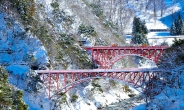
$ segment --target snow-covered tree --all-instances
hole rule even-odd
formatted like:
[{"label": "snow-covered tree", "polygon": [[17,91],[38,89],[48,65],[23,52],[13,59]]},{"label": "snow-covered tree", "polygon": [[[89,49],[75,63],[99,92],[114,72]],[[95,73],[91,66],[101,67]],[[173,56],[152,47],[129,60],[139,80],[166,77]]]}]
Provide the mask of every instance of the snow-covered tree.
[{"label": "snow-covered tree", "polygon": [[184,44],[184,40],[182,39],[178,39],[177,41],[176,37],[173,41],[172,47],[182,46],[180,45]]},{"label": "snow-covered tree", "polygon": [[184,44],[184,40],[176,40],[176,39],[172,42],[174,42],[172,46],[164,51],[164,53],[160,58],[158,64],[157,64],[159,68],[169,69],[173,69],[184,64],[184,48],[183,50]]},{"label": "snow-covered tree", "polygon": [[[156,97],[152,98],[151,99],[148,104],[147,109],[151,110],[152,109],[166,109],[166,103],[167,103],[169,107],[172,103],[172,107],[174,104],[178,104],[176,101],[178,100],[173,99],[173,95],[175,97],[180,97],[178,93],[181,93],[178,91],[183,91],[182,85],[183,75],[183,68],[182,70],[184,63],[184,50],[183,48],[184,46],[181,40],[175,40],[174,43],[176,45],[169,48],[164,51],[164,53],[159,60],[158,67],[158,68],[163,69],[168,71],[160,74],[161,76],[157,79],[148,83],[153,87],[154,85],[154,89],[151,90],[153,91],[148,91],[146,95],[149,96],[150,96],[151,93],[155,91],[158,93]],[[149,86],[146,87],[149,89]],[[184,100],[182,99],[181,99],[182,101]],[[177,110],[179,110],[178,108]],[[176,68],[178,69],[175,69]]]},{"label": "snow-covered tree", "polygon": [[173,21],[170,31],[170,34],[173,35],[183,35],[184,34],[184,30],[183,21],[181,16],[179,13],[178,18],[178,19]]},{"label": "snow-covered tree", "polygon": [[146,5],[145,10],[149,10],[149,9],[153,10],[154,14],[155,19],[158,15],[158,10],[160,10],[160,15],[163,16],[163,15],[165,12],[165,11],[167,8],[165,0],[144,0],[146,1],[145,4]]},{"label": "snow-covered tree", "polygon": [[24,102],[22,98],[23,96],[23,92],[19,90],[18,90],[11,85],[9,84],[8,79],[8,74],[4,69],[0,68],[0,106],[1,110],[11,110],[9,109],[16,110],[27,110],[28,107]]},{"label": "snow-covered tree", "polygon": [[13,5],[16,9],[17,8],[18,13],[22,16],[21,17],[24,21],[24,23],[29,24],[31,24],[33,21],[35,14],[35,5],[34,0],[10,0],[10,1]]},{"label": "snow-covered tree", "polygon": [[170,31],[170,35],[176,35],[176,28],[175,23],[176,25],[176,19],[172,24]]},{"label": "snow-covered tree", "polygon": [[145,20],[142,24],[142,30],[144,34],[148,34],[148,30],[145,24]]},{"label": "snow-covered tree", "polygon": [[183,21],[180,14],[178,15],[178,19],[176,23],[177,29],[176,27],[177,35],[181,35],[184,34],[183,27]]},{"label": "snow-covered tree", "polygon": [[142,25],[140,19],[141,18],[137,18],[135,16],[133,22],[132,35],[135,35],[137,33],[142,33]]},{"label": "snow-covered tree", "polygon": [[137,33],[132,37],[131,42],[134,44],[148,44],[148,41],[145,35],[140,33]]},{"label": "snow-covered tree", "polygon": [[148,32],[148,30],[146,26],[145,27],[145,23],[141,22],[140,18],[138,18],[134,17],[132,31],[132,36],[131,43],[136,44],[148,44],[148,41],[146,35]]}]

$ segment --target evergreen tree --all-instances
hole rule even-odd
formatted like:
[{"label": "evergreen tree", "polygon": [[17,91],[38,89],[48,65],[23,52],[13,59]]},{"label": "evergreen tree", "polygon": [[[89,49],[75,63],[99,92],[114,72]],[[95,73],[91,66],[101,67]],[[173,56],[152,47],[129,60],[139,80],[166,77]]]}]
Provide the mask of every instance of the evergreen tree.
[{"label": "evergreen tree", "polygon": [[148,40],[147,39],[145,35],[144,37],[144,34],[137,33],[132,37],[131,41],[132,40],[131,42],[134,44],[148,44]]},{"label": "evergreen tree", "polygon": [[173,21],[170,31],[170,34],[173,35],[183,35],[184,34],[184,30],[183,21],[181,16],[179,13],[178,18],[178,19]]},{"label": "evergreen tree", "polygon": [[132,35],[134,35],[138,33],[142,33],[142,24],[140,20],[140,18],[137,18],[135,16],[133,22]]},{"label": "evergreen tree", "polygon": [[176,19],[172,24],[170,31],[170,35],[176,35],[177,33],[176,32],[176,28],[175,23],[176,25]]},{"label": "evergreen tree", "polygon": [[177,35],[183,35],[184,31],[183,33],[183,21],[180,14],[179,13],[177,23],[177,27],[176,32],[177,30]]},{"label": "evergreen tree", "polygon": [[12,97],[12,91],[10,85],[9,86],[7,79],[8,81],[8,75],[4,70],[0,68],[0,108],[6,108],[11,107],[13,103],[12,99],[11,95]]},{"label": "evergreen tree", "polygon": [[183,43],[184,45],[184,39],[178,39],[177,41],[176,37],[173,41],[172,47],[177,47],[182,45]]},{"label": "evergreen tree", "polygon": [[8,74],[4,69],[0,68],[0,106],[1,110],[13,109],[14,110],[27,110],[28,107],[24,102],[22,98],[23,94],[23,92],[14,88],[14,87],[9,84],[8,79]]},{"label": "evergreen tree", "polygon": [[148,32],[148,30],[146,26],[145,27],[145,23],[142,23],[140,19],[141,18],[138,18],[134,17],[133,24],[132,32],[132,36],[131,43],[136,44],[148,44],[148,41],[146,35]]},{"label": "evergreen tree", "polygon": [[145,20],[142,24],[142,30],[144,34],[148,34],[148,30],[145,24]]}]

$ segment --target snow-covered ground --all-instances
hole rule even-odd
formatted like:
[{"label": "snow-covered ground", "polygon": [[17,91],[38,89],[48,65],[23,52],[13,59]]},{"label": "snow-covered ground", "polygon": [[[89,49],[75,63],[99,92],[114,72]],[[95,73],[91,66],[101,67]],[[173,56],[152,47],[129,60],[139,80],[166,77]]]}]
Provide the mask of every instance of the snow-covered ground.
[{"label": "snow-covered ground", "polygon": [[[23,76],[27,73],[29,73],[30,67],[30,62],[35,62],[40,65],[48,63],[47,53],[39,40],[34,36],[30,33],[23,34],[26,32],[19,23],[10,18],[4,13],[0,13],[0,53],[0,63],[5,66],[8,71],[14,75]],[[71,106],[76,110],[96,110],[97,106],[106,106],[111,103],[117,102],[123,99],[128,98],[128,94],[121,91],[122,85],[117,83],[116,88],[111,89],[111,91],[105,91],[102,93],[97,90],[90,94],[91,90],[96,88],[92,87],[91,84],[82,89],[79,89],[76,94],[80,96],[84,96],[86,97],[81,97]],[[45,97],[44,90],[42,90],[37,94],[31,93],[24,91],[24,100],[29,106],[29,110],[49,110],[53,108],[52,101]],[[164,106],[170,106],[174,110],[184,109],[183,95],[184,91],[181,89],[174,89],[168,88],[167,91],[172,91],[165,94],[161,94],[156,97],[155,102],[153,102],[153,107],[157,100],[162,101],[166,100],[171,101],[167,103],[163,103]],[[164,19],[160,18],[155,21],[155,19],[147,19],[150,18],[143,15],[144,14],[139,14],[138,17],[142,17],[146,22],[146,26],[150,29],[168,29],[171,23],[170,18],[168,21],[167,16],[171,14],[169,12],[164,15]],[[174,38],[167,38],[171,37],[168,32],[150,32],[148,35],[150,45],[159,45],[166,40],[170,46]],[[16,86],[21,89],[25,89],[25,83],[20,80],[16,80],[11,77],[10,82]],[[168,10],[175,12],[181,9],[182,4],[178,4],[171,6]],[[105,80],[100,80],[99,83],[104,90],[109,88]],[[48,16],[51,12],[51,5],[50,7],[51,0],[46,0],[48,1],[43,3],[48,6],[47,10]],[[141,104],[132,110],[145,110],[145,105]],[[67,110],[72,109],[65,105],[64,105],[62,110]],[[181,81],[182,86],[184,84],[183,79],[183,75]],[[138,94],[138,92],[132,89],[133,93]],[[36,0],[40,2],[43,2],[43,0]],[[95,99],[88,100],[93,97]],[[161,37],[157,39],[154,37]]]},{"label": "snow-covered ground", "polygon": [[[142,103],[141,105],[140,103],[135,107],[131,110],[169,110],[184,110],[184,100],[183,95],[184,91],[183,90],[183,86],[179,88],[178,85],[176,88],[172,87],[174,88],[166,87],[163,92],[157,96],[153,98],[155,99],[149,104],[149,108],[146,108],[146,104]],[[173,18],[171,18],[171,14],[174,13],[179,13],[177,12],[183,13],[182,8],[183,10],[184,1],[182,0],[178,3],[174,5],[172,4],[172,0],[165,0],[167,1],[167,5],[171,7],[169,8],[168,8],[164,16],[156,19],[148,19],[150,18],[143,14],[142,15],[139,11],[139,15],[138,13],[137,16],[146,21],[146,25],[148,29],[169,29],[171,25]],[[153,46],[156,45],[161,45],[163,42],[167,42],[169,46],[172,45],[174,38],[181,39],[183,39],[183,36],[172,36],[168,33],[170,32],[149,32],[147,36],[148,38],[149,44]],[[178,75],[179,73],[177,72],[181,71],[179,77],[180,77],[179,81],[180,85],[182,85],[184,84],[183,79],[184,81],[183,73],[184,75],[184,68],[183,66],[175,69],[172,73]],[[131,39],[131,35],[127,35],[126,38],[126,43],[129,44]],[[131,29],[128,31],[131,32]],[[177,18],[177,16],[174,17]],[[116,107],[118,105],[117,103]],[[117,110],[119,110],[118,107]],[[114,109],[116,109],[115,107]]]},{"label": "snow-covered ground", "polygon": [[[153,17],[150,18],[149,16],[154,13],[152,11],[148,11],[146,14],[143,10],[143,12],[137,12],[137,17],[139,17],[143,20],[144,20],[148,29],[148,30],[155,29],[170,29],[171,25],[173,21],[173,20],[177,18],[177,14],[180,13],[182,16],[183,10],[184,1],[182,0],[179,2],[175,4],[173,4],[173,1],[167,0],[165,0],[168,8],[167,9],[162,17],[158,16],[156,19]],[[178,38],[177,39],[184,37],[182,36],[171,36],[168,31],[164,32],[149,32],[147,36],[149,43],[151,46],[160,45],[164,42],[168,43],[169,46],[172,45],[174,38]],[[131,39],[131,35],[127,35],[126,38],[126,43],[128,43],[129,44]],[[129,31],[131,34],[131,29]],[[159,10],[158,13],[156,14],[159,14]],[[175,16],[175,18],[172,17]]]},{"label": "snow-covered ground", "polygon": [[[43,65],[48,63],[48,60],[47,53],[42,45],[42,43],[34,36],[30,33],[25,31],[23,26],[17,21],[12,18],[11,18],[5,13],[0,13],[0,44],[1,42],[0,49],[0,62],[7,70],[10,73],[9,82],[14,85],[18,88],[22,90],[26,90],[28,87],[27,88],[27,83],[28,79],[25,79],[26,75],[27,75],[31,76],[32,74],[30,73],[32,73],[30,69],[32,64],[34,63],[38,65]],[[105,106],[113,102],[116,102],[122,99],[127,98],[128,98],[128,94],[124,93],[122,93],[122,89],[116,88],[116,91],[114,90],[106,92],[101,93],[100,94],[98,90],[94,91],[95,92],[93,97],[96,98],[91,101],[90,103],[87,97],[85,98],[81,97],[76,101],[79,101],[75,103],[71,106],[73,107],[67,105],[67,104],[62,105],[62,110],[69,110],[74,107],[74,110],[79,110],[83,109],[85,110],[90,109],[95,110],[97,105],[94,104],[100,104],[104,106]],[[29,110],[49,110],[53,108],[54,108],[53,102],[46,97],[46,92],[43,88],[42,90],[40,90],[36,93],[32,93],[25,91],[24,92],[24,96],[23,98],[26,103],[29,107]],[[84,89],[84,93],[85,95],[89,94],[90,91],[86,92],[90,87],[90,85]],[[89,107],[88,101],[91,105]],[[50,5],[49,1],[48,0],[49,5]],[[77,91],[81,91],[80,89]],[[91,95],[88,96],[91,97]],[[48,8],[49,11],[49,6]]]},{"label": "snow-covered ground", "polygon": [[[166,43],[170,46],[173,44],[173,40],[176,38],[177,39],[183,39],[184,38],[181,34],[181,36],[171,36],[169,32],[170,31],[164,31],[166,32],[162,31],[164,32],[149,32],[147,35],[148,41],[150,46],[153,46],[160,45],[165,42]],[[131,35],[127,35],[126,38],[126,43],[129,44],[130,44],[131,39]]]},{"label": "snow-covered ground", "polygon": [[[48,60],[47,53],[39,40],[28,32],[27,31],[26,33],[21,24],[17,23],[19,22],[15,20],[14,19],[9,17],[6,13],[1,12],[0,15],[0,45],[0,61],[1,65],[5,67],[8,72],[11,73],[9,78],[9,82],[17,87],[22,90],[24,90],[27,88],[26,83],[27,79],[24,79],[29,72],[31,67],[32,63],[34,63],[38,65],[44,65],[48,63]],[[39,110],[40,107],[38,106],[40,102],[41,101],[36,99],[37,96],[28,92],[24,91],[24,100],[28,105],[30,110]],[[47,104],[46,102],[50,102],[48,101],[44,102]],[[43,103],[42,103],[43,106],[45,104]]]},{"label": "snow-covered ground", "polygon": [[[90,84],[86,87],[85,88],[81,93],[77,93],[79,94],[83,94],[85,96],[78,99],[76,103],[74,103],[75,110],[96,110],[97,107],[101,108],[104,107],[108,106],[109,104],[121,101],[121,100],[129,98],[128,94],[137,94],[140,92],[130,87],[129,89],[131,90],[130,92],[126,92],[124,91],[123,86],[125,84],[119,83],[121,82],[117,83],[116,81],[112,81],[113,83],[113,84],[108,82],[110,81],[106,79],[102,79],[100,80],[95,80],[97,84],[101,85],[103,92],[98,90],[100,88],[96,87],[95,87]],[[123,90],[124,92],[122,92]]]},{"label": "snow-covered ground", "polygon": [[29,33],[26,33],[24,29],[20,28],[23,27],[16,21],[14,21],[14,19],[9,17],[8,15],[4,13],[0,13],[0,37],[0,44],[1,42],[0,49],[0,62],[1,64],[6,66],[7,70],[12,72],[14,74],[18,74],[22,75],[24,73],[29,71],[29,68],[30,64],[29,64],[31,61],[39,64],[44,64],[48,63],[48,59],[46,53],[46,52],[40,41],[35,37]]},{"label": "snow-covered ground", "polygon": [[147,109],[145,104],[141,104],[132,109],[133,110],[184,110],[184,95],[183,97],[184,91],[184,66],[180,66],[182,67],[179,67],[175,69],[171,72],[172,74],[170,78],[175,78],[175,81],[173,82],[175,86],[172,87],[166,86],[162,92],[163,93],[161,93],[154,97],[154,99],[149,103]]},{"label": "snow-covered ground", "polygon": [[[138,12],[134,13],[138,15],[136,16],[141,18],[141,20],[144,20],[148,29],[148,30],[155,29],[169,29],[171,26],[172,22],[174,19],[172,15],[170,14],[176,14],[175,19],[177,18],[177,14],[179,13],[183,13],[182,9],[184,2],[184,1],[182,1],[179,3],[173,5],[173,2],[169,0],[166,0],[167,5],[168,7],[163,16],[161,17],[159,16],[155,19],[154,17],[150,17],[151,13],[152,14],[154,13],[151,11],[147,11],[145,14],[145,11]],[[149,32],[147,36],[149,43],[151,46],[160,45],[164,42],[167,42],[169,46],[172,45],[172,44],[175,37],[178,39],[183,37],[181,36],[171,36],[168,31],[164,32]],[[131,35],[126,35],[126,43],[128,43],[129,44],[131,39]],[[129,33],[131,33],[131,31],[133,30],[129,29]],[[156,14],[159,14],[159,10],[158,13]]]},{"label": "snow-covered ground", "polygon": [[170,46],[173,44],[173,40],[176,38],[177,39],[183,39],[183,36],[171,36],[169,32],[150,32],[147,36],[148,40],[150,45],[155,46],[156,45],[160,45],[165,42],[166,43]]}]

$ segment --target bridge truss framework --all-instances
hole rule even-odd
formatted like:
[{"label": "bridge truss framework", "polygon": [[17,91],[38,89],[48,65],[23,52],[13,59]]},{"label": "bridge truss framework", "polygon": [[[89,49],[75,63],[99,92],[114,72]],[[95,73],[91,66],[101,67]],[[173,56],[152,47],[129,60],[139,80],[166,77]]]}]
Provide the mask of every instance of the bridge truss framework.
[{"label": "bridge truss framework", "polygon": [[[165,46],[96,46],[94,47],[82,47],[85,49],[91,51],[92,59],[92,60],[95,64],[100,65],[100,69],[82,70],[38,70],[37,72],[40,76],[41,80],[43,81],[45,90],[49,98],[52,98],[58,94],[63,93],[61,94],[65,93],[72,88],[78,84],[95,78],[106,78],[110,79],[119,80],[137,88],[141,88],[144,90],[146,86],[149,82],[160,78],[161,74],[166,71],[156,68],[147,69],[145,68],[139,69],[141,68],[137,68],[115,69],[110,69],[113,64],[125,56],[129,55],[133,55],[145,57],[157,63],[159,58],[167,47]],[[149,84],[148,94],[154,87],[153,84]]]},{"label": "bridge truss framework", "polygon": [[154,69],[136,69],[129,68],[131,69],[103,69],[83,70],[40,70],[36,72],[40,75],[41,80],[44,82],[44,88],[48,97],[51,98],[61,93],[65,93],[72,88],[80,83],[88,81],[91,79],[98,78],[105,78],[122,81],[129,85],[130,85],[136,88],[140,88],[145,89],[146,85],[149,81],[160,77],[162,70],[154,68]]},{"label": "bridge truss framework", "polygon": [[153,61],[153,62],[157,64],[158,62],[158,60],[163,53],[166,48],[169,48],[166,46],[94,46],[92,47],[82,47],[85,49],[91,51],[92,61],[97,65],[99,65],[99,68],[108,69],[110,69],[114,63],[126,56],[131,56],[129,55],[144,57],[148,59]]}]

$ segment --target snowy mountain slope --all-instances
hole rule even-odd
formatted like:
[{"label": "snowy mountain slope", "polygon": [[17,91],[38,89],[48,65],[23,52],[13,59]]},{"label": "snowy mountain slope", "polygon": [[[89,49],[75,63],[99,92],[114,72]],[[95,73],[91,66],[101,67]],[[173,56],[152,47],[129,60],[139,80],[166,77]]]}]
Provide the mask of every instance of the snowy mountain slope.
[{"label": "snowy mountain slope", "polygon": [[[24,90],[27,89],[27,85],[28,79],[26,81],[26,73],[28,73],[32,66],[35,66],[40,65],[37,67],[40,67],[44,65],[47,65],[48,61],[47,53],[42,45],[42,43],[35,37],[29,33],[26,33],[22,26],[17,21],[10,17],[5,13],[0,12],[0,17],[0,43],[1,41],[0,50],[1,50],[0,55],[0,61],[1,65],[5,66],[8,72],[11,73],[9,78],[9,82],[14,85],[20,89]],[[29,97],[33,95],[24,91],[24,100],[29,106],[29,108],[32,108],[30,101],[28,101]],[[35,96],[34,99],[35,101]]]},{"label": "snowy mountain slope", "polygon": [[[37,66],[36,68],[42,67],[42,65],[46,65],[46,67],[48,63],[50,63],[47,57],[49,57],[46,55],[49,55],[42,46],[43,45],[45,46],[44,42],[40,43],[40,42],[37,38],[38,36],[33,33],[29,30],[27,31],[23,25],[19,25],[23,22],[14,20],[14,18],[10,18],[13,16],[7,14],[6,16],[2,15],[7,13],[2,13],[1,16],[1,33],[2,31],[1,36],[2,40],[1,41],[3,45],[1,45],[2,51],[1,55],[2,59],[1,63],[6,67],[10,74],[11,74],[9,79],[11,83],[15,85],[19,88],[23,90],[24,90],[24,99],[29,106],[29,110],[40,110],[42,109],[47,110],[48,108],[52,109],[53,108],[58,109],[60,108],[54,106],[54,102],[53,101],[49,101],[46,97],[45,92],[42,88],[39,92],[32,92],[26,90],[30,88],[28,84],[35,86],[33,82],[34,77],[32,77],[33,72],[29,72],[32,74],[28,74],[31,67],[32,66],[34,70],[36,65]],[[53,17],[52,12],[53,8],[51,6],[50,8],[51,1],[42,1],[43,4],[48,4],[48,7],[44,8],[47,10],[42,10],[36,11],[41,14],[39,14],[39,19],[41,23],[38,23],[42,25],[44,20],[48,17]],[[53,31],[53,33],[55,29],[58,32],[68,32],[65,26],[61,24],[59,26],[59,23],[56,27],[54,26]],[[68,105],[65,101],[62,106],[63,108],[70,109]],[[59,22],[55,21],[51,21],[54,25]],[[56,43],[58,38],[51,40]],[[50,52],[48,48],[46,46],[46,51]],[[51,65],[55,68],[59,68],[54,65]],[[74,65],[70,67],[75,69]],[[51,30],[50,26],[46,23],[45,23],[46,26],[47,24]],[[8,21],[3,20],[8,18]],[[70,13],[69,9],[64,11],[69,11]],[[76,26],[73,27],[76,29]],[[49,46],[52,44],[51,42]],[[51,57],[49,59],[53,60],[51,58]],[[66,56],[68,57],[67,53]],[[58,35],[57,32],[56,35]],[[67,97],[70,98],[70,96]],[[66,7],[61,7],[64,8]],[[61,68],[63,67],[58,67]]]},{"label": "snowy mountain slope", "polygon": [[[109,43],[106,44],[115,43],[123,43],[123,41],[116,39],[112,40],[115,32],[112,30],[103,28],[103,23],[92,13],[92,9],[82,0],[73,1],[71,0],[59,0],[60,15],[61,17],[57,18],[53,13],[54,8],[50,5],[58,0],[35,0],[36,6],[35,5],[38,16],[35,16],[38,26],[33,25],[31,28],[36,30],[24,31],[26,30],[24,26],[20,25],[23,22],[14,20],[5,13],[0,13],[0,21],[2,21],[0,27],[0,36],[1,40],[0,51],[0,62],[6,67],[9,72],[14,74],[10,77],[10,82],[18,87],[22,89],[26,89],[31,77],[27,83],[28,79],[23,77],[29,71],[31,67],[46,65],[49,63],[53,69],[70,69],[83,68],[78,65],[83,61],[84,61],[83,67],[87,65],[85,60],[89,60],[89,58],[85,58],[80,60],[75,60],[81,58],[83,55],[78,43],[70,39],[73,38],[74,40],[82,38],[87,38],[92,45],[94,45],[98,37]],[[67,109],[81,110],[82,109],[90,109],[95,110],[99,105],[106,106],[111,103],[116,102],[125,98],[128,98],[128,93],[124,93],[120,88],[124,86],[117,82],[116,87],[105,87],[111,84],[103,80],[99,80],[98,82],[101,86],[101,88],[93,86],[91,82],[83,88],[81,84],[69,92],[66,96],[66,101],[62,101],[65,99],[58,100],[55,102],[46,98],[44,89],[40,89],[39,92],[35,92],[31,93],[26,91],[24,93],[24,99],[29,106],[30,110]],[[140,17],[147,22],[148,29],[155,28],[162,28],[164,29],[169,27],[168,22],[164,24],[161,18],[153,19],[153,12],[151,9],[145,13],[144,6],[141,10],[141,2],[144,5],[144,0],[139,1],[131,0],[124,6],[129,8],[125,10],[130,12],[124,15],[124,18],[128,18],[128,20],[121,21],[118,16],[122,13],[117,12],[119,8],[116,8],[114,16],[111,16],[114,24],[121,22],[127,25],[121,28],[125,29],[127,33],[131,28],[131,21],[134,15]],[[81,23],[93,26],[97,32],[97,36],[78,36],[78,28]],[[78,97],[77,102],[71,103],[71,98],[73,94],[77,94]],[[179,5],[173,5],[170,1],[170,8],[176,7],[175,12],[181,8]],[[101,2],[106,14],[108,14],[108,7]],[[43,29],[43,33],[39,34],[32,32],[39,29]],[[118,2],[112,7],[119,7]],[[30,72],[29,76],[32,77],[33,72]],[[107,4],[110,2],[104,0]],[[17,78],[13,75],[18,75]],[[96,0],[90,0],[91,2]],[[169,8],[168,10],[168,16],[169,14]],[[94,91],[91,93],[92,89]],[[44,32],[46,32],[46,36]],[[36,39],[39,38],[40,40]]]},{"label": "snowy mountain slope", "polygon": [[[75,15],[79,17],[79,18],[82,22],[82,23],[93,26],[96,32],[97,32],[96,39],[101,39],[105,41],[107,45],[115,43],[120,44],[124,43],[123,39],[118,37],[117,38],[117,34],[116,36],[114,32],[113,34],[113,31],[108,28],[105,28],[104,26],[97,16],[96,17],[94,13],[92,13],[92,9],[90,9],[90,7],[88,5],[81,1],[79,2],[78,0],[75,4],[73,1],[74,0],[68,0],[67,3],[67,4],[73,12],[73,13],[78,15]],[[113,39],[114,40],[109,40],[109,39]],[[92,45],[94,45],[93,43]]]},{"label": "snowy mountain slope", "polygon": [[[48,63],[48,59],[46,55],[47,54],[41,42],[35,37],[29,33],[26,33],[24,29],[21,28],[21,25],[17,24],[19,23],[13,20],[15,19],[9,17],[6,13],[0,13],[0,22],[1,20],[0,26],[1,24],[0,31],[1,29],[0,38],[0,44],[1,42],[0,48],[1,52],[0,53],[0,63],[8,68],[6,69],[8,70],[12,70],[13,67],[16,70],[11,72],[15,74],[22,74],[27,71],[28,71],[28,68],[32,66],[33,63],[35,63],[40,66]],[[20,71],[23,64],[25,68],[23,71]],[[27,66],[27,70],[26,68]],[[17,67],[17,71],[16,69]]]},{"label": "snowy mountain slope", "polygon": [[[173,17],[177,17],[177,13],[183,13],[183,0],[164,0],[164,2],[160,5],[159,3],[163,0],[160,0],[156,1],[156,6],[155,4],[156,12],[156,17],[154,14],[154,5],[153,1],[155,0],[150,1],[148,0],[126,0],[118,1],[120,0],[114,1],[109,1],[103,0],[99,3],[101,3],[104,10],[105,14],[109,20],[112,20],[114,24],[118,22],[119,26],[122,24],[125,28],[123,28],[124,33],[131,33],[133,17],[135,16],[140,18],[143,22],[144,20],[148,29],[169,29],[171,25],[173,18]],[[120,18],[120,15],[122,15],[122,18]],[[122,13],[119,12],[122,11]],[[95,1],[98,2],[97,0]],[[122,9],[119,8],[121,7]]]},{"label": "snowy mountain slope", "polygon": [[171,73],[173,75],[170,75],[170,79],[175,79],[172,81],[173,85],[174,86],[165,85],[167,86],[163,89],[162,93],[159,94],[152,99],[148,104],[149,105],[143,104],[142,104],[132,109],[133,110],[146,110],[144,109],[149,110],[161,110],[159,109],[166,110],[183,110],[184,108],[184,99],[183,95],[184,91],[183,85],[184,71],[184,67],[182,66],[179,67],[174,69],[173,69]]}]

